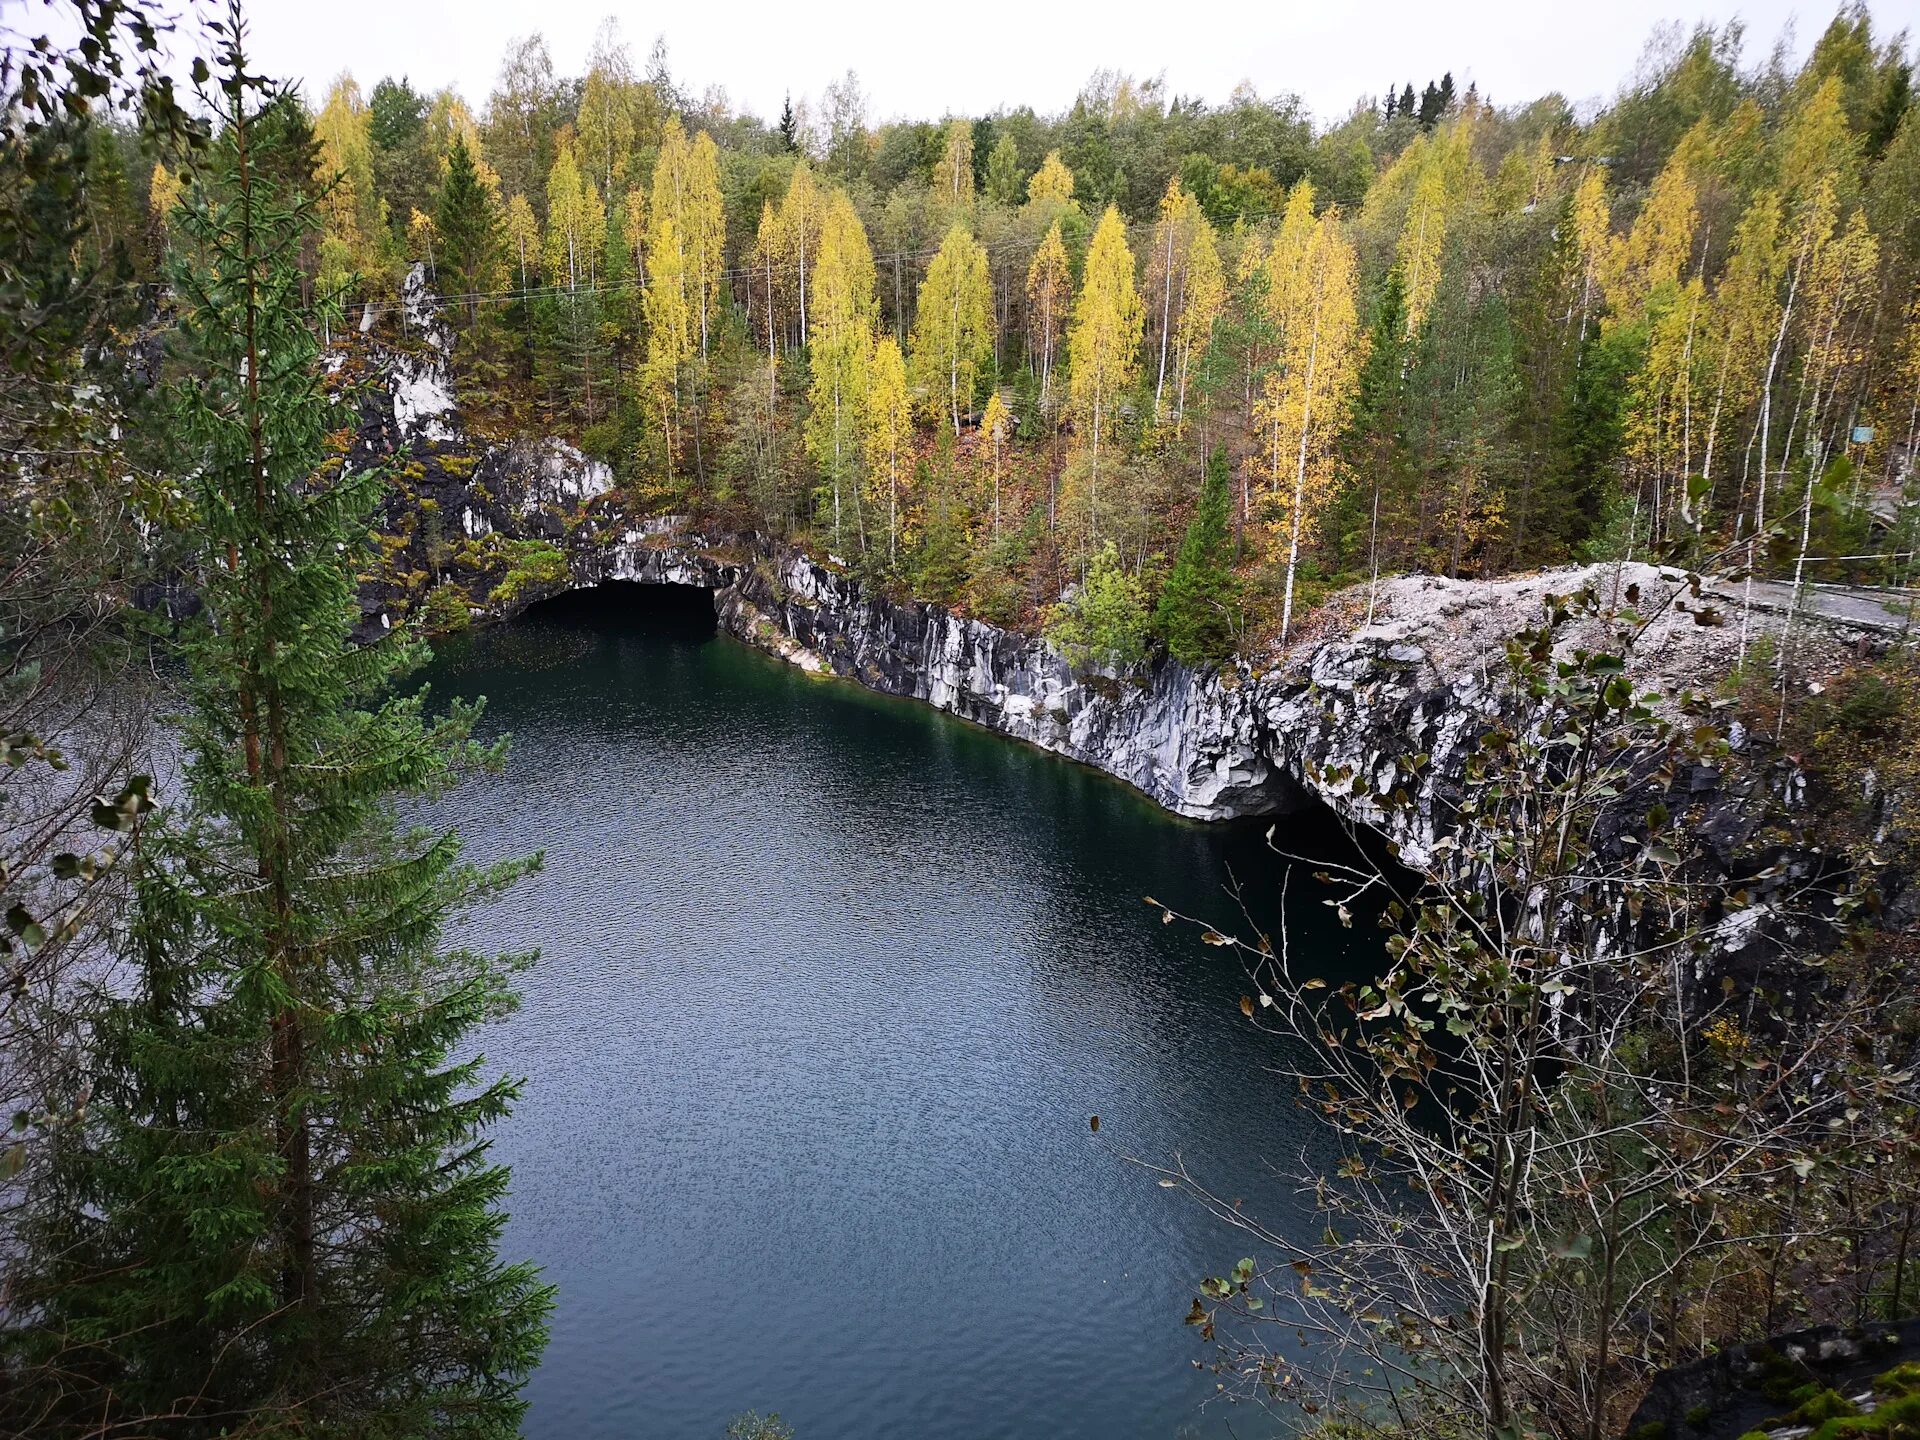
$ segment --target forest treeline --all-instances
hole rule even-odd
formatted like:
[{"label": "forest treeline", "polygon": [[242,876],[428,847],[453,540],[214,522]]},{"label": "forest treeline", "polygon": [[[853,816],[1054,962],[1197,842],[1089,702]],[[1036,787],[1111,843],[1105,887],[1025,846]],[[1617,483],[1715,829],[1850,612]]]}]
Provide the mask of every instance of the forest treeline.
[{"label": "forest treeline", "polygon": [[[772,125],[682,88],[660,47],[639,67],[608,21],[580,77],[561,76],[539,36],[515,44],[478,113],[457,94],[336,78],[311,116],[290,98],[282,116],[324,184],[323,232],[302,263],[316,296],[344,321],[390,296],[410,261],[429,261],[464,333],[460,364],[471,423],[488,434],[543,428],[573,434],[649,504],[801,533],[879,579],[1008,623],[1031,619],[1096,560],[1150,604],[1174,564],[1212,446],[1229,452],[1233,547],[1209,563],[1233,574],[1215,638],[1286,627],[1296,601],[1384,569],[1483,575],[1577,558],[1742,547],[1758,569],[1808,578],[1902,580],[1913,544],[1906,484],[1920,385],[1920,146],[1906,36],[1878,37],[1859,6],[1837,13],[1799,68],[1744,62],[1740,27],[1662,33],[1611,103],[1585,120],[1559,95],[1500,107],[1446,75],[1416,99],[1411,82],[1319,129],[1296,99],[1241,89],[1220,106],[1102,71],[1066,111],[873,123],[854,74]],[[129,130],[97,149],[101,244],[136,236],[149,264],[164,250],[178,172]]]}]

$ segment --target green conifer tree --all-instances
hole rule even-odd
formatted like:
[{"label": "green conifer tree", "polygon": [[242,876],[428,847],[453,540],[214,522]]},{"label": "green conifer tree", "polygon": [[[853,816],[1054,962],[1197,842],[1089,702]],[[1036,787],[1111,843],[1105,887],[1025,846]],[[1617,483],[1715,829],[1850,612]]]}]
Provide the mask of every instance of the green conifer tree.
[{"label": "green conifer tree", "polygon": [[1368,347],[1357,380],[1353,410],[1339,444],[1345,483],[1330,520],[1343,567],[1362,566],[1375,576],[1383,566],[1392,569],[1403,552],[1397,538],[1406,527],[1405,517],[1412,506],[1412,462],[1407,439],[1407,374],[1410,362],[1406,337],[1406,299],[1402,273],[1397,266],[1388,272],[1376,309]]},{"label": "green conifer tree", "polygon": [[172,279],[181,307],[171,436],[195,512],[195,580],[204,608],[186,643],[185,804],[143,844],[136,871],[132,984],[99,995],[89,1112],[59,1137],[30,1228],[39,1262],[21,1269],[12,1314],[33,1317],[32,1329],[5,1337],[22,1359],[58,1357],[54,1389],[16,1397],[36,1435],[515,1436],[524,1405],[519,1389],[543,1347],[550,1294],[529,1268],[497,1257],[508,1172],[487,1160],[486,1129],[508,1111],[516,1086],[484,1078],[470,1045],[473,1028],[511,1006],[515,961],[440,949],[443,921],[528,868],[463,864],[457,834],[396,830],[394,798],[435,791],[498,753],[471,740],[475,708],[429,717],[423,694],[396,688],[424,651],[401,635],[355,647],[356,576],[385,477],[324,466],[328,412],[296,262],[314,223],[306,201],[279,188],[258,149],[259,83],[246,72],[237,9],[221,27],[223,133],[178,221],[188,239]]},{"label": "green conifer tree", "polygon": [[440,244],[441,287],[443,294],[468,297],[464,306],[470,319],[479,312],[478,293],[491,288],[501,257],[501,239],[498,218],[463,137],[456,137],[448,158],[448,172],[440,191],[435,222]]},{"label": "green conifer tree", "polygon": [[1175,660],[1192,667],[1219,661],[1231,654],[1235,636],[1238,593],[1231,567],[1231,501],[1228,460],[1224,447],[1217,446],[1208,457],[1202,490],[1174,566],[1162,590],[1155,613],[1155,628]]}]

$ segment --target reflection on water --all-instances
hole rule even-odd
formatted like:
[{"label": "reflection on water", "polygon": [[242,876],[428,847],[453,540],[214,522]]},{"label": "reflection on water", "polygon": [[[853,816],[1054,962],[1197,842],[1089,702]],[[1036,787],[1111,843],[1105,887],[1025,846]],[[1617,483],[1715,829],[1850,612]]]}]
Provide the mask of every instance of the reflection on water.
[{"label": "reflection on water", "polygon": [[[735,1412],[779,1410],[805,1440],[1224,1435],[1231,1412],[1200,1409],[1214,1382],[1191,1363],[1209,1355],[1180,1320],[1198,1277],[1227,1268],[1246,1245],[1122,1157],[1182,1155],[1194,1171],[1271,1223],[1304,1223],[1286,1179],[1322,1140],[1263,1067],[1276,1052],[1239,1017],[1239,962],[1162,923],[1142,896],[1226,918],[1228,874],[1270,898],[1280,871],[1257,826],[1203,827],[1172,820],[1117,782],[913,705],[811,678],[711,632],[704,609],[658,613],[659,595],[617,594],[451,646],[430,677],[441,693],[488,696],[488,726],[515,735],[506,777],[446,801],[478,857],[546,849],[547,867],[476,919],[475,932],[496,948],[543,947],[520,1013],[485,1035],[489,1059],[529,1078],[524,1098],[496,1148],[516,1169],[508,1250],[536,1259],[561,1289],[551,1346],[533,1385],[527,1433],[536,1440],[719,1436]],[[1373,941],[1331,927],[1310,886],[1295,885],[1294,944],[1333,974],[1367,966]],[[1336,841],[1312,821],[1281,821],[1290,849],[1324,852]]]}]

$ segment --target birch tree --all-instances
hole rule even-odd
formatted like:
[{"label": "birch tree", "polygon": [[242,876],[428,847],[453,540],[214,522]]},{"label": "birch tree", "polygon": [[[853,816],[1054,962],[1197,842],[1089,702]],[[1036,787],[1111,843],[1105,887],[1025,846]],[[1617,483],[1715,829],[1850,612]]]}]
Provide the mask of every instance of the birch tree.
[{"label": "birch tree", "polygon": [[876,481],[885,476],[888,527],[888,563],[897,563],[901,516],[899,470],[901,455],[911,437],[912,415],[905,362],[895,337],[883,334],[874,348],[866,407],[866,426],[863,439],[869,476]]},{"label": "birch tree", "polygon": [[995,540],[999,540],[1001,524],[1001,472],[1004,446],[1011,433],[1011,414],[996,387],[984,411],[980,428],[982,441],[990,450],[992,486],[992,532]]},{"label": "birch tree", "polygon": [[[874,263],[865,232],[845,192],[831,191],[822,208],[811,356],[810,410],[805,434],[810,455],[829,479],[834,543],[842,541],[844,495],[851,489],[858,504],[858,487],[849,486],[861,448],[867,387],[878,315]],[[856,527],[864,550],[866,541],[863,514],[856,512]]]},{"label": "birch tree", "polygon": [[1125,226],[1117,207],[1109,204],[1094,232],[1069,337],[1071,399],[1077,419],[1085,428],[1082,443],[1089,470],[1087,507],[1089,548],[1097,542],[1099,529],[1099,487],[1103,447],[1110,443],[1120,396],[1138,374],[1145,307],[1135,285],[1135,262],[1126,240]]},{"label": "birch tree", "polygon": [[1179,351],[1174,334],[1186,309],[1191,257],[1197,232],[1210,229],[1196,202],[1176,178],[1170,181],[1159,205],[1158,218],[1152,234],[1145,280],[1152,328],[1155,370],[1153,417],[1158,424],[1166,412],[1166,393],[1170,362],[1175,372],[1175,383],[1178,388]]},{"label": "birch tree", "polygon": [[679,446],[678,425],[682,371],[697,352],[697,340],[688,293],[685,250],[674,216],[655,214],[648,251],[648,283],[643,305],[648,330],[646,356],[641,373],[642,389],[658,417],[667,477],[672,479]]},{"label": "birch tree", "polygon": [[931,186],[933,202],[949,226],[971,217],[975,195],[973,121],[957,116],[947,123],[942,154],[934,169]]},{"label": "birch tree", "polygon": [[956,437],[960,434],[962,413],[971,413],[979,378],[991,362],[994,331],[992,293],[987,254],[963,224],[954,223],[930,265],[919,293],[910,347],[910,376],[929,419],[945,415]]},{"label": "birch tree", "polygon": [[783,286],[791,286],[799,342],[804,348],[809,338],[808,290],[809,274],[818,247],[821,199],[810,168],[803,158],[795,167],[778,214],[778,234],[783,244]]},{"label": "birch tree", "polygon": [[1029,354],[1037,361],[1041,413],[1051,415],[1051,388],[1056,355],[1071,301],[1069,260],[1064,243],[1060,221],[1055,218],[1034,255],[1027,276]]},{"label": "birch tree", "polygon": [[1280,344],[1278,364],[1266,379],[1262,403],[1269,436],[1268,460],[1280,525],[1286,536],[1281,637],[1283,644],[1290,631],[1296,576],[1302,541],[1332,483],[1336,460],[1334,441],[1344,426],[1357,379],[1363,347],[1356,306],[1356,260],[1335,208],[1317,220],[1311,217],[1311,183],[1298,184],[1269,264],[1270,286],[1267,301]]}]

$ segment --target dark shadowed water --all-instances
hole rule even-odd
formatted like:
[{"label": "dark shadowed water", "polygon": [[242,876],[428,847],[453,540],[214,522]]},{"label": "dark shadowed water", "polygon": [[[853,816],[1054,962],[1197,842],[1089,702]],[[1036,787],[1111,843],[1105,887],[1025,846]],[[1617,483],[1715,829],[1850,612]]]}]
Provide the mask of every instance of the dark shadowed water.
[{"label": "dark shadowed water", "polygon": [[[533,1440],[719,1437],[737,1412],[778,1410],[804,1440],[1084,1440],[1269,1433],[1256,1414],[1200,1405],[1215,1388],[1198,1335],[1181,1323],[1199,1277],[1228,1269],[1248,1244],[1122,1156],[1173,1156],[1270,1222],[1301,1223],[1289,1174],[1324,1141],[1264,1068],[1278,1044],[1242,1020],[1240,964],[1142,903],[1143,894],[1229,920],[1228,873],[1270,898],[1280,877],[1259,826],[1203,827],[1172,819],[1115,781],[911,704],[818,680],[722,637],[659,592],[617,589],[446,647],[431,676],[441,694],[486,695],[489,727],[515,736],[506,777],[445,802],[482,857],[545,847],[548,865],[483,916],[477,932],[498,948],[542,947],[519,1014],[484,1036],[489,1060],[527,1078],[526,1094],[496,1148],[515,1168],[508,1251],[537,1260],[560,1291],[550,1350],[531,1387]],[[1304,875],[1292,895],[1294,942],[1332,974],[1363,967],[1378,938],[1333,928]],[[1294,849],[1334,846],[1321,821],[1280,822]]]}]

